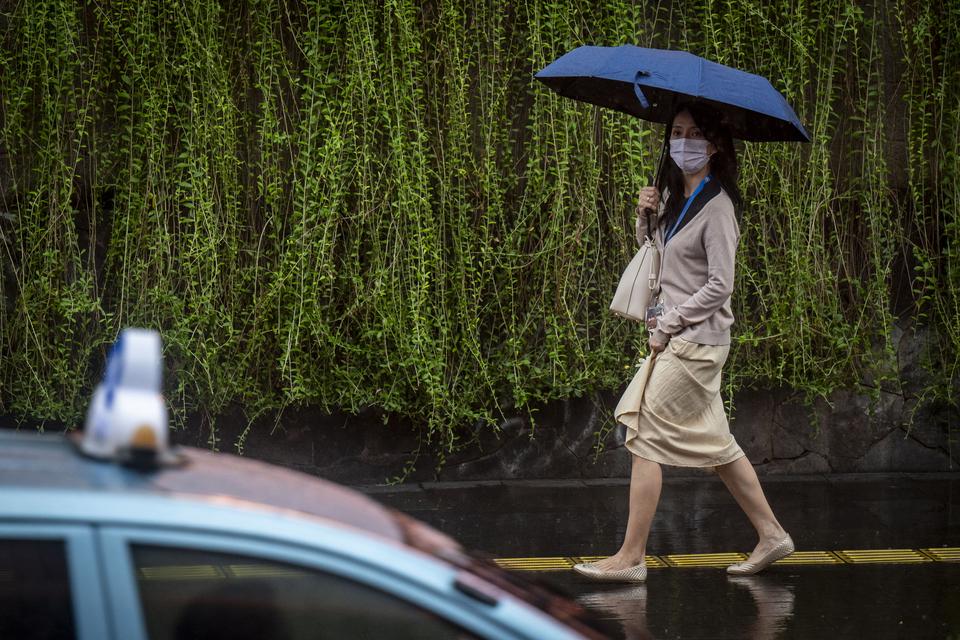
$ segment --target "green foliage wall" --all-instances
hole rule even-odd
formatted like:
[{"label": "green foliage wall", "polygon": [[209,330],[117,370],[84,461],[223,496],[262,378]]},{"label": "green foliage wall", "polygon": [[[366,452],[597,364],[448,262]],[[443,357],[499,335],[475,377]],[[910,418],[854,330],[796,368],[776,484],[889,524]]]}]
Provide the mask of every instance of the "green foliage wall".
[{"label": "green foliage wall", "polygon": [[370,407],[415,419],[432,450],[450,451],[508,410],[623,384],[644,340],[638,328],[611,317],[605,307],[632,249],[634,194],[651,179],[661,129],[560,98],[533,82],[532,73],[569,49],[584,43],[679,47],[770,77],[813,131],[814,143],[742,146],[744,209],[736,307],[739,320],[728,384],[788,384],[813,396],[862,382],[897,386],[891,339],[896,312],[933,330],[928,366],[938,374],[925,392],[949,399],[960,361],[960,105],[960,4],[917,0],[868,3],[835,0],[587,1],[355,0],[343,3],[296,0],[113,0],[5,0],[0,3],[0,305],[0,413],[76,423],[117,330],[133,325],[161,328],[166,346],[168,395],[178,417],[200,407],[212,416],[239,402],[251,416],[300,402],[355,411]]}]

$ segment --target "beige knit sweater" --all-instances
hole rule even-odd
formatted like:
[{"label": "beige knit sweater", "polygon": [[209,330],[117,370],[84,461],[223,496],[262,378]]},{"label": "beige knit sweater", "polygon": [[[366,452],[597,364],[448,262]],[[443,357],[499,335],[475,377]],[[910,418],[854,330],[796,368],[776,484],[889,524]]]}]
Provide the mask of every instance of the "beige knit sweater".
[{"label": "beige knit sweater", "polygon": [[[735,257],[740,234],[732,201],[723,190],[705,204],[696,216],[681,228],[664,248],[663,242],[664,230],[654,219],[656,243],[661,253],[661,300],[664,310],[654,334],[658,341],[665,342],[671,337],[679,336],[688,341],[708,345],[730,345],[730,328],[734,322],[730,300],[734,285]],[[637,241],[642,243],[646,226],[645,221],[637,219]]]}]

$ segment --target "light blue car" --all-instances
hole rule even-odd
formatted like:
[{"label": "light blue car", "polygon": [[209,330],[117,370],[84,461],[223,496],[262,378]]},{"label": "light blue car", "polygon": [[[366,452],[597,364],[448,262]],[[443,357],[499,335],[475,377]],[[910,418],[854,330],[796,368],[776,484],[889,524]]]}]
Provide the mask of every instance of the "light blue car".
[{"label": "light blue car", "polygon": [[529,638],[601,638],[578,605],[544,588],[523,583],[489,563],[475,559],[443,534],[350,490],[301,473],[234,456],[185,448],[155,469],[135,469],[114,460],[86,457],[76,440],[65,435],[0,432],[0,638],[105,640],[240,639]]}]

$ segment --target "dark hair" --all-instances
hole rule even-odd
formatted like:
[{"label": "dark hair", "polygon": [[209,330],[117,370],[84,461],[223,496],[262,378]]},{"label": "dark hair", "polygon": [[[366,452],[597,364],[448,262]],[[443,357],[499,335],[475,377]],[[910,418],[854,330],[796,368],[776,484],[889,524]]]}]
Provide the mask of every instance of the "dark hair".
[{"label": "dark hair", "polygon": [[683,173],[671,158],[669,151],[672,127],[677,115],[684,110],[688,111],[706,139],[716,147],[717,151],[710,159],[711,172],[732,200],[738,219],[742,203],[741,195],[737,185],[738,173],[738,163],[732,137],[719,112],[710,105],[700,102],[692,102],[679,105],[675,110],[664,136],[664,145],[657,174],[656,186],[660,192],[669,191],[669,197],[666,203],[664,217],[668,225],[677,219],[685,201]]}]

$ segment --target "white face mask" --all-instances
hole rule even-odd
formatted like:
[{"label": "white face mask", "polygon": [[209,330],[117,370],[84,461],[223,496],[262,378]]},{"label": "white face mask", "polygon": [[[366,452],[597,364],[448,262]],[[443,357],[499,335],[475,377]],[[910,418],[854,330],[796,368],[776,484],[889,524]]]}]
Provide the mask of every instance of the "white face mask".
[{"label": "white face mask", "polygon": [[696,174],[705,167],[709,161],[711,156],[706,150],[710,142],[704,139],[676,138],[670,140],[670,156],[684,174]]}]

